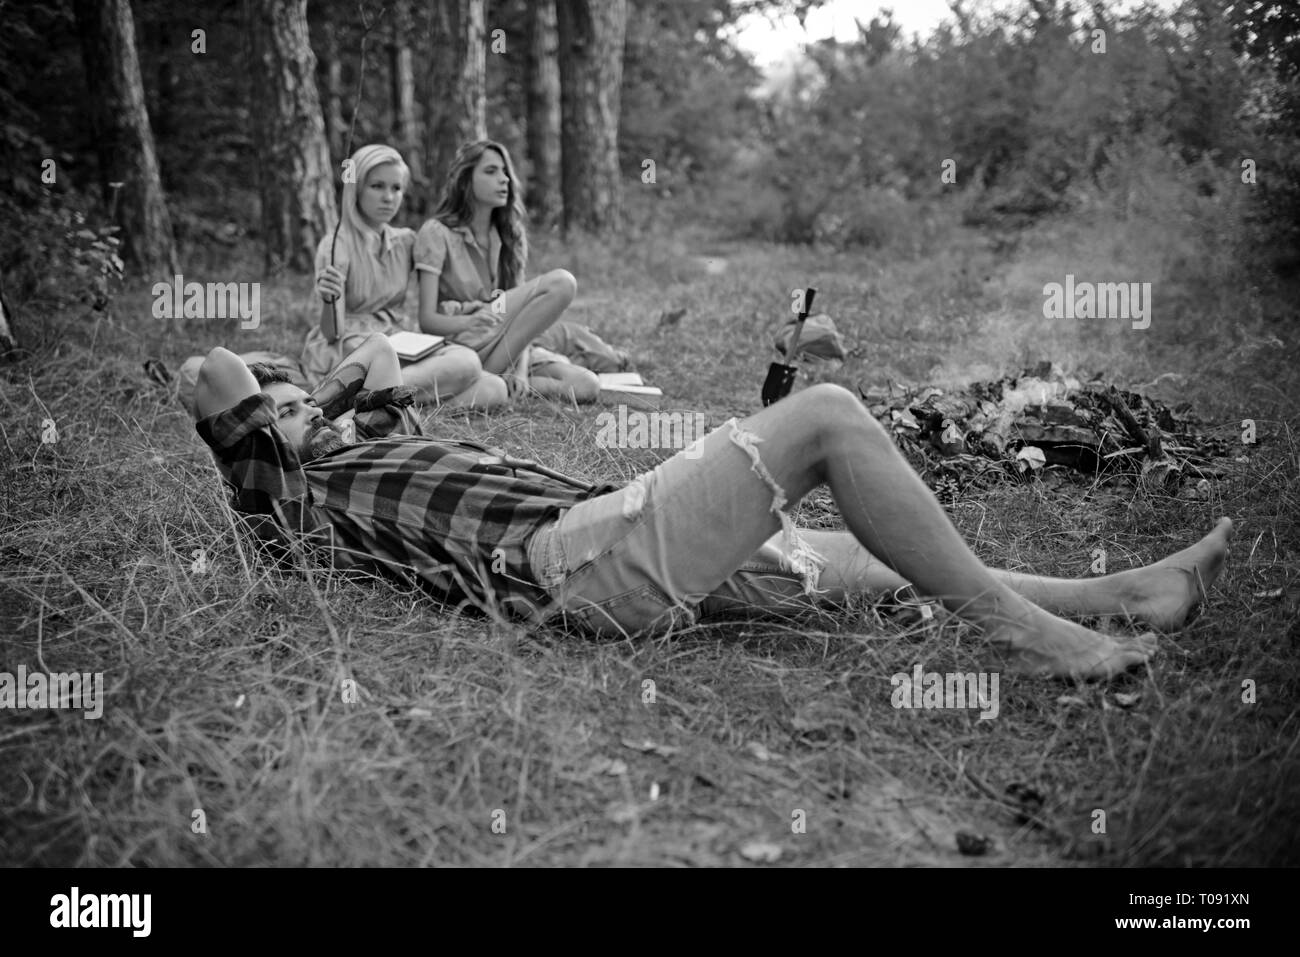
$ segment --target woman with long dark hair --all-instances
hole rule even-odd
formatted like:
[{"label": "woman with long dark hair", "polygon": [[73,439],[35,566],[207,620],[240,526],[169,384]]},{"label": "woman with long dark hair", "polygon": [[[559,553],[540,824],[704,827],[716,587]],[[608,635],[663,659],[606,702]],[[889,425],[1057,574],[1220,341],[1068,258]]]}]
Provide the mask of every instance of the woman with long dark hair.
[{"label": "woman with long dark hair", "polygon": [[600,392],[596,375],[569,362],[565,357],[532,345],[535,339],[556,321],[573,300],[577,284],[570,272],[558,268],[528,281],[524,276],[527,257],[526,218],[520,188],[507,149],[499,143],[485,140],[465,144],[456,152],[435,215],[420,228],[413,253],[420,287],[419,323],[422,330],[476,350],[485,372],[503,376],[516,395],[524,385],[545,396],[593,402]]}]

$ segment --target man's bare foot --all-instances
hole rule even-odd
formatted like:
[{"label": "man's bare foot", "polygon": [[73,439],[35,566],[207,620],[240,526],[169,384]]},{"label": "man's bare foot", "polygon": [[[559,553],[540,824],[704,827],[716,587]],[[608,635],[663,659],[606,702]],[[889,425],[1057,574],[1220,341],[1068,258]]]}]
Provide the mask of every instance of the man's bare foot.
[{"label": "man's bare foot", "polygon": [[1008,669],[1018,673],[1085,680],[1110,678],[1147,661],[1156,649],[1156,636],[1150,632],[1137,636],[1108,636],[1056,617],[1040,609],[1033,608],[1026,622],[1007,622],[986,628],[986,639],[1006,657]]},{"label": "man's bare foot", "polygon": [[1197,543],[1149,566],[1116,574],[1116,585],[1123,589],[1122,605],[1128,614],[1159,630],[1170,631],[1180,628],[1193,608],[1208,597],[1208,591],[1222,571],[1233,523],[1226,517],[1220,519],[1213,530]]}]

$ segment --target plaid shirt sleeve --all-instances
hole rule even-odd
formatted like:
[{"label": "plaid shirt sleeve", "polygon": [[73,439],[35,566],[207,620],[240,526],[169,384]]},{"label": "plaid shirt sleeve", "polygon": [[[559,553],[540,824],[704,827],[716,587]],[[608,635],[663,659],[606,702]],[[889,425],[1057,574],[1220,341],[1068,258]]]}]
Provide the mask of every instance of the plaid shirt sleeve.
[{"label": "plaid shirt sleeve", "polygon": [[294,502],[307,498],[308,490],[298,455],[275,424],[275,408],[272,398],[260,392],[243,400],[231,408],[198,421],[195,428],[223,467],[236,490],[235,505],[242,511],[266,513],[269,509],[269,501]]},{"label": "plaid shirt sleeve", "polygon": [[367,439],[381,438],[391,435],[408,435],[419,436],[425,434],[418,415],[413,407],[416,391],[405,385],[380,390],[360,392],[355,399],[356,421],[359,435]]},{"label": "plaid shirt sleeve", "polygon": [[368,369],[360,363],[352,362],[340,366],[312,394],[326,419],[335,419],[348,411],[355,411],[357,434],[364,439],[379,438],[394,434],[423,435],[423,430],[412,407],[416,394],[414,389],[404,385],[375,390],[367,390],[362,386]]}]

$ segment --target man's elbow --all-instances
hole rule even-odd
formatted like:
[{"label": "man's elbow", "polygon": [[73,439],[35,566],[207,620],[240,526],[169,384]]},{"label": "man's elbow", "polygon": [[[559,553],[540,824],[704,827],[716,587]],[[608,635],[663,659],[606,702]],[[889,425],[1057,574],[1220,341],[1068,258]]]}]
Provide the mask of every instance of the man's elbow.
[{"label": "man's elbow", "polygon": [[221,346],[215,346],[206,356],[200,370],[200,377],[206,373],[210,376],[220,371],[222,367],[230,368],[232,363],[243,363],[238,355]]},{"label": "man's elbow", "polygon": [[197,420],[231,407],[248,395],[256,393],[258,389],[256,381],[240,356],[218,345],[208,353],[198,372],[194,392],[194,411]]}]

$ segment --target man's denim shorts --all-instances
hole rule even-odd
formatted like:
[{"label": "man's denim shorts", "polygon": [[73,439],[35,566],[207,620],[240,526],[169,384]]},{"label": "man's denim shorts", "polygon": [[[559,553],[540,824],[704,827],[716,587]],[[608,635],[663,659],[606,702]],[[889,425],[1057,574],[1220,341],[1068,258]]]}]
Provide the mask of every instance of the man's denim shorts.
[{"label": "man's denim shorts", "polygon": [[[725,611],[806,605],[816,596],[820,556],[802,547],[789,516],[782,511],[786,498],[761,463],[756,438],[733,419],[620,490],[576,505],[530,537],[527,550],[532,573],[553,601],[538,617],[576,626],[599,635],[626,635],[684,627],[701,617]],[[784,533],[787,548],[778,547]]]}]

